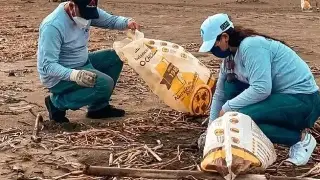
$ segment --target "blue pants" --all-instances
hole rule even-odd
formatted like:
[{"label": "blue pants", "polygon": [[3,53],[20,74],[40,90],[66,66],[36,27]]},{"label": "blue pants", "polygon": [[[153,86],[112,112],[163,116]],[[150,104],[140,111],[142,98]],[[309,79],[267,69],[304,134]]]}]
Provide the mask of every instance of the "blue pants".
[{"label": "blue pants", "polygon": [[93,88],[89,88],[80,86],[74,82],[68,81],[61,81],[56,85],[49,89],[52,94],[51,98],[53,105],[61,110],[77,110],[84,106],[88,106],[88,111],[95,111],[103,108],[109,105],[109,101],[113,91],[116,83],[119,77],[123,67],[123,63],[117,55],[115,51],[111,50],[104,50],[100,51],[89,53],[88,62],[83,66],[75,69],[82,70],[86,70],[91,71],[97,74],[97,78],[95,86]]}]

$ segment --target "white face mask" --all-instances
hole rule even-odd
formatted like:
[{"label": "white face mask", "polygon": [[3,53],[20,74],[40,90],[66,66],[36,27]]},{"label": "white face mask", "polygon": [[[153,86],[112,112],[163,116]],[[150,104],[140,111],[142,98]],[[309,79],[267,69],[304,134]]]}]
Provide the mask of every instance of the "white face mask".
[{"label": "white face mask", "polygon": [[74,22],[76,23],[79,28],[83,29],[87,27],[89,23],[89,20],[87,20],[83,18],[76,16],[77,17],[73,17]]}]

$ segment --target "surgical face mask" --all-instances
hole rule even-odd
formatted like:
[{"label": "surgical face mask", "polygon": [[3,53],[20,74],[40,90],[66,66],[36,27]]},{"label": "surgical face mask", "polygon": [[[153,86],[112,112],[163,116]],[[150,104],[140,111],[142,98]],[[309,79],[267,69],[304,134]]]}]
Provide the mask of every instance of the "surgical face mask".
[{"label": "surgical face mask", "polygon": [[87,27],[89,23],[89,20],[87,20],[83,18],[76,16],[74,17],[73,18],[74,22],[76,23],[79,28],[83,29]]},{"label": "surgical face mask", "polygon": [[222,51],[220,47],[217,47],[213,46],[211,50],[210,50],[212,54],[219,58],[224,58],[228,57],[231,53],[231,52],[228,48],[226,51]]}]

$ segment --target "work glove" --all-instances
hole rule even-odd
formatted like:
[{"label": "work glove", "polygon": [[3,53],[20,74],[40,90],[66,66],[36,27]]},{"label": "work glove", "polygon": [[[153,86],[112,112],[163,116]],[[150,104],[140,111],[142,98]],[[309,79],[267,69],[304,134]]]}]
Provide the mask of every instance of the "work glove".
[{"label": "work glove", "polygon": [[94,73],[90,71],[84,70],[72,70],[70,77],[70,80],[75,82],[79,85],[85,87],[94,87],[95,83],[96,83],[97,75]]}]

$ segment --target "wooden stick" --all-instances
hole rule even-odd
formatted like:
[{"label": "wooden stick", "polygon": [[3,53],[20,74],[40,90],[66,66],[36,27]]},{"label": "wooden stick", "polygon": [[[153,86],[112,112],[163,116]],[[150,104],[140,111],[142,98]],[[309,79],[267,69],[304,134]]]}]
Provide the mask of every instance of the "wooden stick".
[{"label": "wooden stick", "polygon": [[37,116],[33,111],[32,109],[29,109],[29,111],[34,117],[38,117]]},{"label": "wooden stick", "polygon": [[14,133],[22,130],[19,129],[11,128],[5,131],[0,132],[0,134],[7,134]]},{"label": "wooden stick", "polygon": [[[142,178],[159,179],[175,179],[188,178],[193,177],[197,179],[203,179],[222,180],[226,180],[216,173],[211,173],[199,171],[179,170],[164,170],[146,169],[124,168],[111,167],[91,166],[87,166],[84,170],[84,174],[88,175],[99,176],[99,177],[103,176],[126,177]],[[269,176],[261,175],[249,174],[247,175],[240,175],[236,177],[236,180],[315,180],[317,179],[309,178],[286,177],[274,176]]]},{"label": "wooden stick", "polygon": [[154,156],[157,160],[161,162],[162,160],[157,154],[146,145],[143,147]]},{"label": "wooden stick", "polygon": [[208,122],[209,122],[209,118],[205,118],[204,121],[203,120],[201,124],[202,126]]},{"label": "wooden stick", "polygon": [[74,172],[67,173],[63,175],[57,177],[53,177],[53,180],[58,180],[66,177],[72,175],[80,175],[84,172],[80,171],[72,171]]},{"label": "wooden stick", "polygon": [[43,118],[41,114],[38,114],[36,118],[34,127],[33,134],[31,137],[31,140],[35,142],[36,143],[42,142],[41,141],[41,137],[38,136],[39,132],[39,124],[43,122]]},{"label": "wooden stick", "polygon": [[311,169],[306,173],[304,173],[304,174],[299,176],[300,178],[308,176],[311,174],[312,174],[316,173],[315,174],[319,173],[320,167],[320,163],[316,164],[318,165],[314,165],[316,166]]},{"label": "wooden stick", "polygon": [[113,150],[113,147],[111,146],[72,146],[66,145],[62,145],[60,146],[59,146],[53,149],[54,150],[56,150],[64,148],[66,148],[62,150],[65,151],[69,151],[78,149],[82,149],[97,150]]},{"label": "wooden stick", "polygon": [[110,153],[109,158],[109,165],[110,167],[113,163],[113,153]]}]

